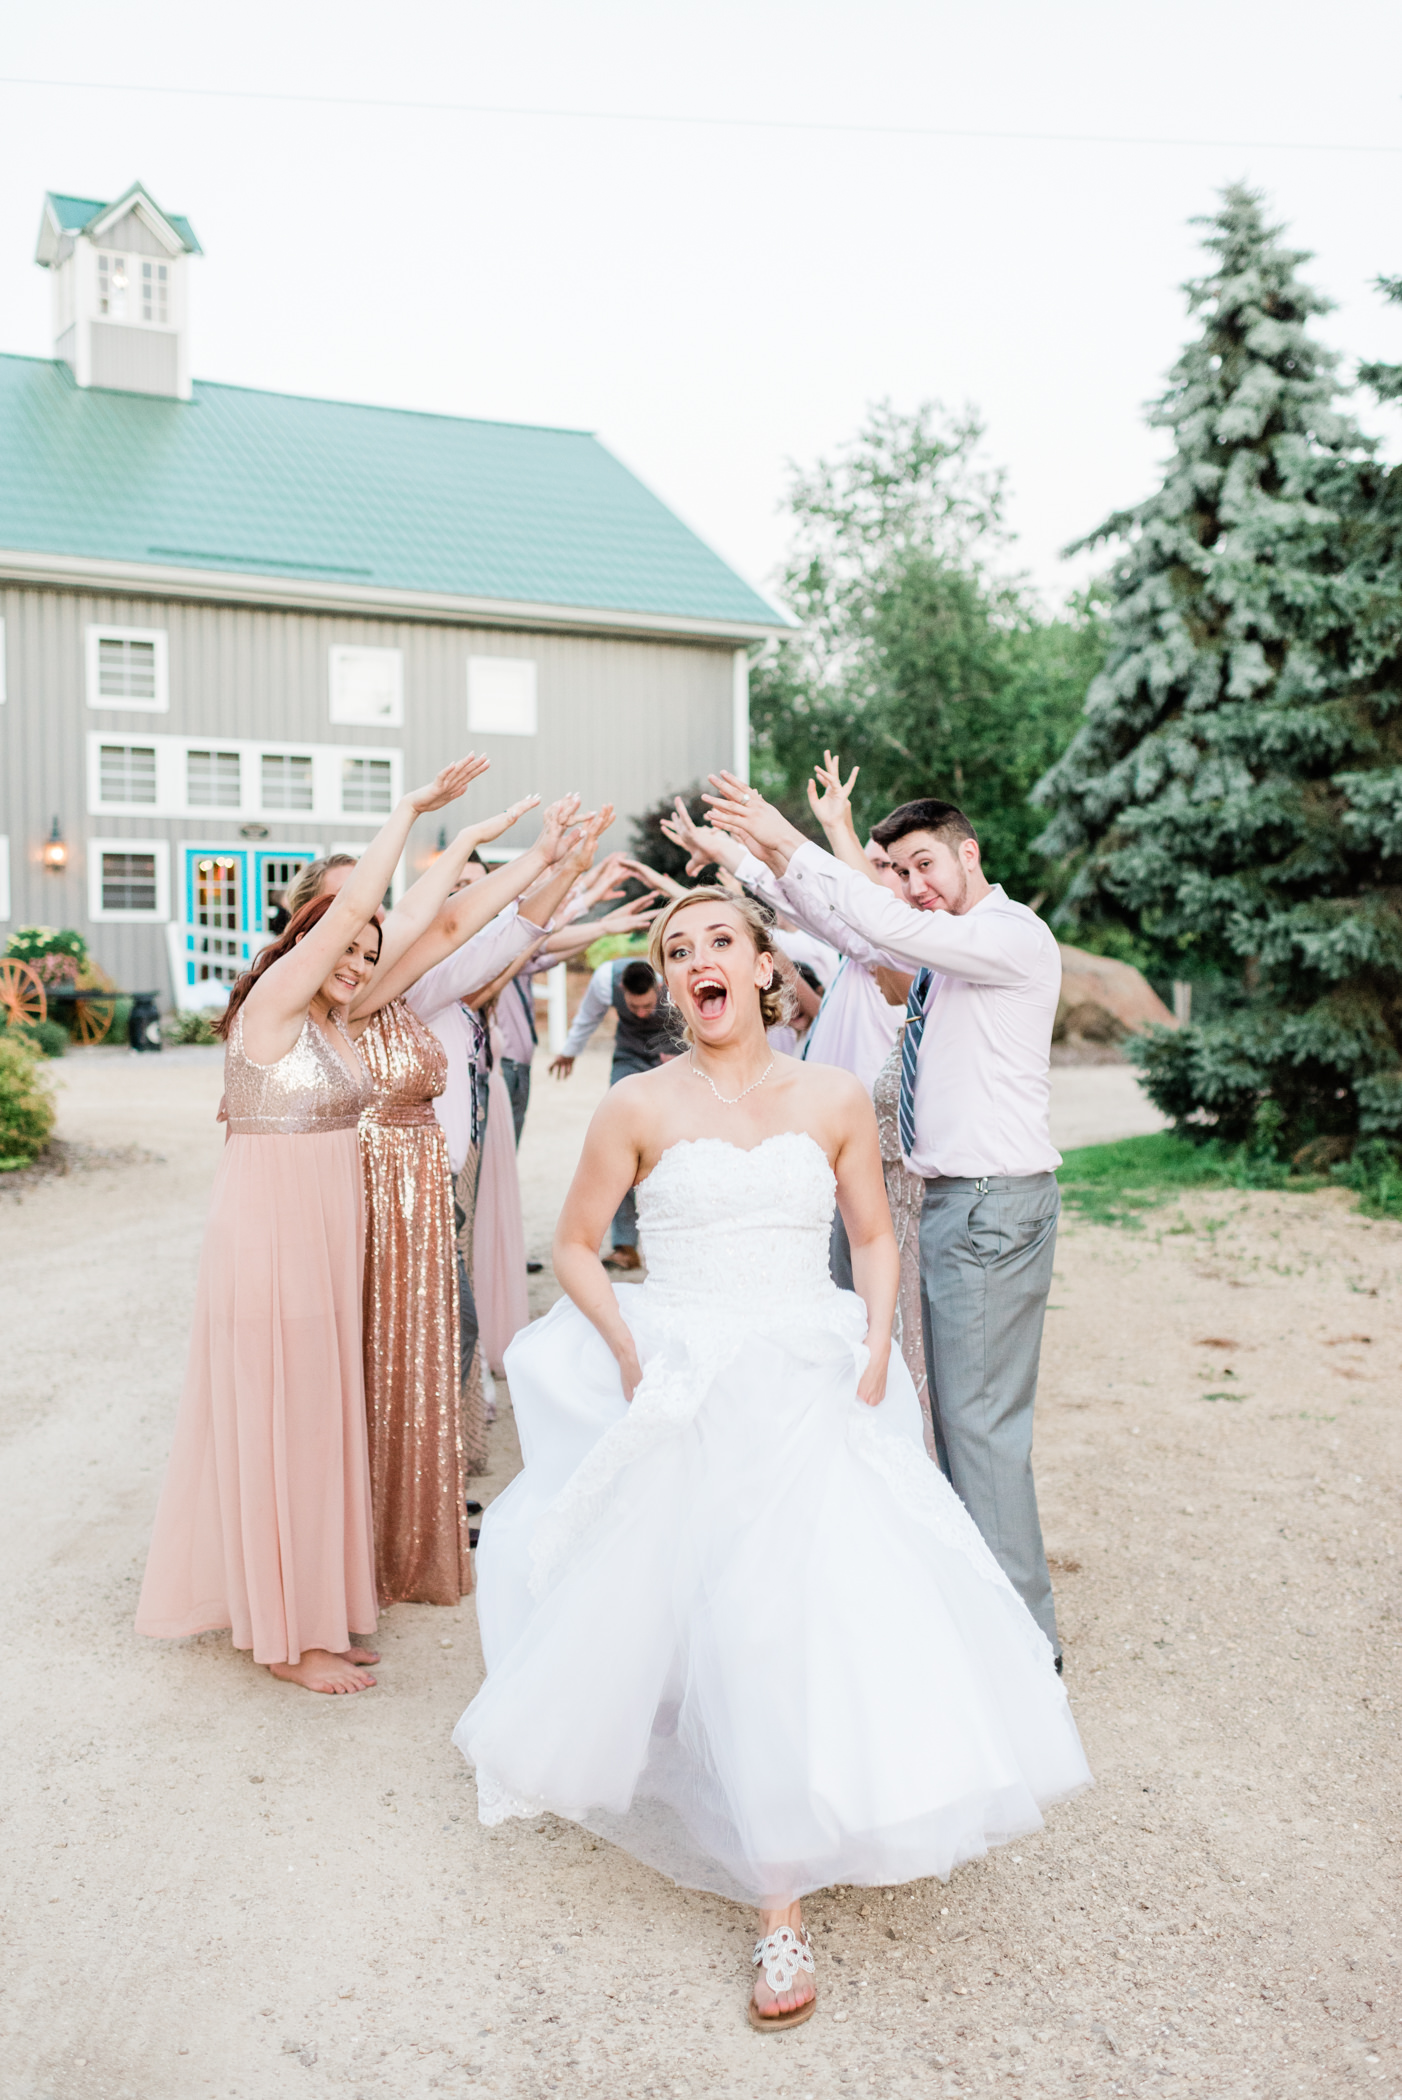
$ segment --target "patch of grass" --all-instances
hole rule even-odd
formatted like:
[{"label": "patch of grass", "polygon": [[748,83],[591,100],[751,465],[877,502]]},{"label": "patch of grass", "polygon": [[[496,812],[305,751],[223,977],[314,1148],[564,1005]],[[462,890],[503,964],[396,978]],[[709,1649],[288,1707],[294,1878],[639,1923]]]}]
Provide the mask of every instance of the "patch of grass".
[{"label": "patch of grass", "polygon": [[1231,1148],[1216,1140],[1199,1143],[1169,1131],[1068,1151],[1058,1175],[1065,1207],[1095,1222],[1139,1229],[1144,1215],[1188,1190],[1286,1188],[1303,1193],[1327,1185],[1327,1176],[1296,1177],[1268,1151],[1251,1144]]},{"label": "patch of grass", "polygon": [[1144,1212],[1158,1207],[1186,1189],[1232,1187],[1232,1180],[1218,1155],[1222,1148],[1201,1145],[1170,1132],[1163,1132],[1072,1150],[1066,1154],[1058,1174],[1064,1206],[1097,1223],[1139,1227]]}]

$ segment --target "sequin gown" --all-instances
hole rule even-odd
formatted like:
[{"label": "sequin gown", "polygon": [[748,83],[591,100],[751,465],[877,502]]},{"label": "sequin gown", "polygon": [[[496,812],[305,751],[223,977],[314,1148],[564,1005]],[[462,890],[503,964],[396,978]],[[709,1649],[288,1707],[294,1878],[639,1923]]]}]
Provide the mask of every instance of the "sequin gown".
[{"label": "sequin gown", "polygon": [[435,1033],[399,1000],[374,1014],[358,1041],[374,1083],[374,1098],[361,1119],[361,1144],[367,1196],[367,1249],[364,1304],[365,1368],[377,1583],[381,1602],[455,1603],[473,1587],[465,1499],[465,1469],[459,1401],[458,1290],[452,1186],[447,1143],[430,1104],[446,1083],[449,1060]]},{"label": "sequin gown", "polygon": [[297,1662],[307,1649],[346,1650],[352,1634],[372,1631],[377,1617],[362,1358],[363,1191],[357,1125],[371,1089],[347,1036],[339,1054],[309,1018],[291,1052],[266,1067],[245,1056],[241,1014],[225,1048],[225,1086],[229,1131],[216,1176],[199,1269],[189,1362],[136,1619],[140,1634],[172,1638],[223,1627],[260,1663]]},{"label": "sequin gown", "polygon": [[921,1404],[927,1450],[934,1452],[922,1319],[919,1247],[919,1229],[925,1183],[904,1164],[899,1137],[899,1104],[902,1038],[900,1034],[874,1082],[873,1095],[887,1196],[900,1258],[900,1277],[892,1337],[900,1351]]}]

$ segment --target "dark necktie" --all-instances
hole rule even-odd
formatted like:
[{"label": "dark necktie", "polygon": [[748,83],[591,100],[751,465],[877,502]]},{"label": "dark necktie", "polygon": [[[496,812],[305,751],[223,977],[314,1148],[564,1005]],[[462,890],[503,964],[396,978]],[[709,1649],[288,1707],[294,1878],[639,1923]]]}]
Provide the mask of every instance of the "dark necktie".
[{"label": "dark necktie", "polygon": [[903,1039],[898,1117],[899,1141],[908,1160],[913,1155],[915,1143],[915,1089],[919,1049],[926,1022],[925,1005],[933,975],[932,969],[922,967],[913,980],[907,1000],[907,1016]]}]

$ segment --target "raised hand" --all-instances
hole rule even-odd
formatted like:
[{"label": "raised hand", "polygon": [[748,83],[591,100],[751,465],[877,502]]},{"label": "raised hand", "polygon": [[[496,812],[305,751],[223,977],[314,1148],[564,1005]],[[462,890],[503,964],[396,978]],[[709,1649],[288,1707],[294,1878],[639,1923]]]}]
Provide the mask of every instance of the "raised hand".
[{"label": "raised hand", "polygon": [[[851,796],[860,768],[855,766],[844,785],[841,776],[841,763],[838,754],[825,751],[823,764],[814,767],[814,778],[807,783],[807,793],[810,806],[825,832],[854,829],[851,812]],[[818,792],[818,783],[822,783],[823,793]]]},{"label": "raised hand", "polygon": [[793,852],[805,842],[804,837],[772,804],[734,775],[725,771],[709,776],[714,792],[704,794],[714,826],[747,844],[778,873],[783,873]]},{"label": "raised hand", "polygon": [[684,885],[667,876],[660,873],[640,860],[626,856],[620,856],[621,871],[625,875],[646,884],[654,890],[670,897],[676,897],[685,893]]},{"label": "raised hand", "polygon": [[588,924],[592,939],[615,935],[624,935],[643,930],[658,916],[658,892],[653,890]]},{"label": "raised hand", "polygon": [[538,794],[530,794],[497,815],[467,828],[473,832],[476,844],[491,842],[512,827],[524,814],[539,804],[540,798]]},{"label": "raised hand", "polygon": [[740,856],[734,845],[713,828],[696,823],[683,799],[677,796],[674,801],[675,816],[662,818],[660,828],[670,841],[688,853],[687,874],[695,876],[706,866],[714,864],[732,870],[738,863]]},{"label": "raised hand", "polygon": [[470,752],[466,757],[445,767],[432,782],[409,793],[406,799],[419,815],[428,814],[461,797],[470,783],[488,770],[490,761]]},{"label": "raised hand", "polygon": [[548,864],[552,865],[573,847],[574,837],[571,828],[579,811],[580,795],[573,792],[546,807],[543,813],[540,837],[537,843],[544,854]]},{"label": "raised hand", "polygon": [[571,856],[577,863],[581,873],[586,872],[591,868],[599,839],[614,821],[615,815],[614,804],[604,804],[598,812],[588,814],[581,822],[581,830],[576,843],[571,849]]}]

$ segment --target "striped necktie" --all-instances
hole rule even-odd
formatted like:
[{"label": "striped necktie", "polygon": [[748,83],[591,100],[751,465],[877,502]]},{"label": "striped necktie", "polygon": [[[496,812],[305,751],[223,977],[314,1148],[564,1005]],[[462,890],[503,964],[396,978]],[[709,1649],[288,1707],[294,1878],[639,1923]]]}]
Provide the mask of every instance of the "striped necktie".
[{"label": "striped necktie", "polygon": [[915,1090],[919,1047],[926,1023],[925,1005],[933,975],[932,969],[922,967],[913,980],[907,1000],[906,1021],[903,1038],[898,1118],[899,1135],[902,1149],[908,1160],[913,1155],[915,1143]]}]

